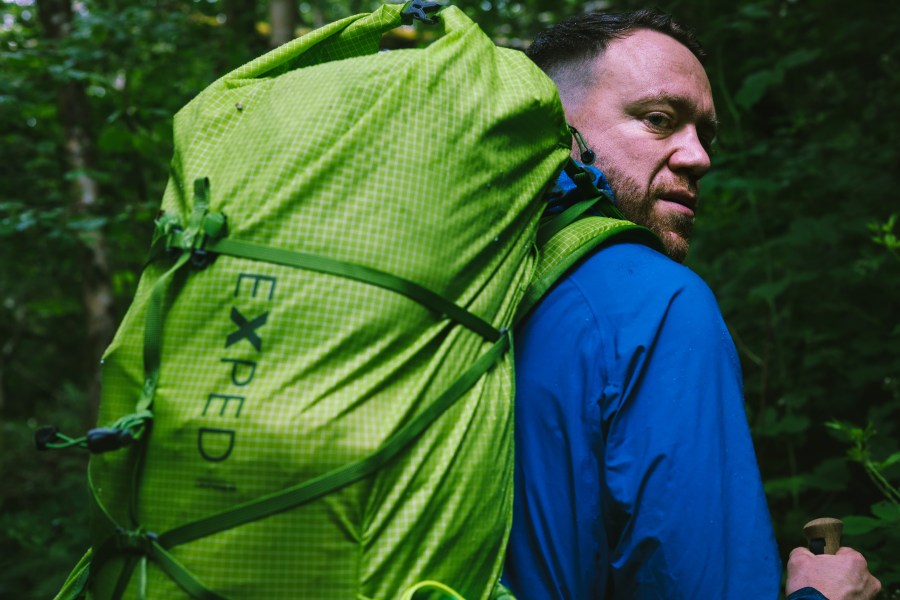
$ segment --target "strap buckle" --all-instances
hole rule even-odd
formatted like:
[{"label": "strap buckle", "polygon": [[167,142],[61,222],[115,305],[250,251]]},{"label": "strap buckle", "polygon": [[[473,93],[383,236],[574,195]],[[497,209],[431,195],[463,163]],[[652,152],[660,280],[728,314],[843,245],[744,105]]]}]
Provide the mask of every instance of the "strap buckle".
[{"label": "strap buckle", "polygon": [[149,555],[153,544],[158,542],[158,535],[140,528],[133,530],[127,530],[122,527],[117,527],[115,536],[116,547],[121,551],[128,554]]},{"label": "strap buckle", "polygon": [[414,19],[419,20],[426,24],[432,25],[437,23],[437,19],[428,15],[436,15],[444,7],[440,4],[429,0],[412,0],[406,4],[401,13],[403,25],[411,25]]},{"label": "strap buckle", "polygon": [[215,212],[206,212],[200,217],[197,226],[184,229],[176,217],[168,216],[157,221],[156,229],[158,237],[164,241],[164,248],[168,253],[173,254],[189,251],[191,255],[190,264],[197,269],[203,269],[215,260],[218,254],[208,250],[207,246],[223,237],[227,234],[227,219],[224,214]]}]

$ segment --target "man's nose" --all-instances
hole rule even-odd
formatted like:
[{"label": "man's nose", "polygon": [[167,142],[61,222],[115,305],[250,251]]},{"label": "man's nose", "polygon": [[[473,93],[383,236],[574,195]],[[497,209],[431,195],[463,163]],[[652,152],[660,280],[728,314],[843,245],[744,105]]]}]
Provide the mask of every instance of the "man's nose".
[{"label": "man's nose", "polygon": [[675,140],[676,146],[669,160],[669,166],[672,171],[689,174],[693,179],[698,180],[707,173],[711,165],[709,154],[701,140],[695,127],[687,126],[678,133]]}]

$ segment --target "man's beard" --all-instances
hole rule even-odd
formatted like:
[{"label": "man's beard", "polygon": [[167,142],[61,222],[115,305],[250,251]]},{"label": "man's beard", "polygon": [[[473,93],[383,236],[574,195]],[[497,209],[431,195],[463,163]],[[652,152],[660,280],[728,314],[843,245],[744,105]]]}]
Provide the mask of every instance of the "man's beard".
[{"label": "man's beard", "polygon": [[679,212],[667,212],[660,214],[654,211],[657,200],[652,189],[645,193],[634,180],[623,175],[615,169],[602,169],[613,191],[616,206],[628,220],[652,230],[660,238],[667,255],[677,262],[683,262],[688,252],[690,239],[693,230],[694,218]]}]

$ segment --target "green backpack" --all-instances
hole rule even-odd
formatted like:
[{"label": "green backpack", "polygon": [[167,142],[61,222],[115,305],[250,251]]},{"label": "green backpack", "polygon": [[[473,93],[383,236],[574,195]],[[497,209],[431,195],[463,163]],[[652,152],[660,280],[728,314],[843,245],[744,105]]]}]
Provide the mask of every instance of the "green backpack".
[{"label": "green backpack", "polygon": [[540,197],[566,161],[571,140],[554,85],[520,52],[499,48],[455,7],[432,15],[428,4],[406,7],[435,22],[437,39],[426,48],[378,52],[381,36],[404,21],[404,7],[396,4],[334,23],[280,47],[217,80],[175,116],[175,155],[151,254],[132,305],[104,357],[100,422],[112,425],[90,432],[83,444],[94,450],[89,471],[94,506],[93,547],[63,595],[85,586],[93,597],[299,598],[396,598],[426,580],[442,582],[466,598],[488,598],[499,578],[511,513],[513,376],[509,328],[534,266],[533,238],[542,207]]},{"label": "green backpack", "polygon": [[[416,1],[341,20],[291,42],[218,79],[175,116],[175,153],[151,252],[133,303],[103,359],[102,427],[75,441],[50,432],[42,442],[47,447],[79,445],[92,450],[89,478],[93,507],[92,547],[73,572],[59,598],[339,598],[497,597],[512,504],[513,365],[509,330],[536,268],[534,241],[544,192],[567,162],[571,139],[554,85],[522,53],[497,47],[458,10]],[[434,22],[438,37],[428,48],[378,52],[380,37],[412,15]],[[560,240],[574,230],[557,220],[546,237]],[[544,268],[538,286],[552,283]],[[529,306],[544,292],[531,291]]]}]

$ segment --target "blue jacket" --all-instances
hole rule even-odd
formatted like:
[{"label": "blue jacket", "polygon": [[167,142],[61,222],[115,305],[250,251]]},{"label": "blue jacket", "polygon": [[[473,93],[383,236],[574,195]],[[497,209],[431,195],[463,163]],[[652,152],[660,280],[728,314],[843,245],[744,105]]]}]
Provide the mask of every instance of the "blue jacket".
[{"label": "blue jacket", "polygon": [[504,580],[519,599],[664,598],[778,598],[781,568],[745,414],[739,361],[713,294],[696,274],[646,246],[618,242],[585,259],[545,297],[516,334],[516,459],[514,516]]}]

